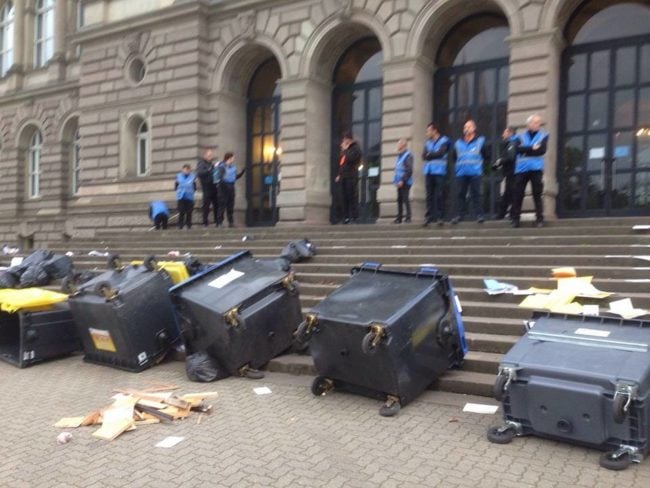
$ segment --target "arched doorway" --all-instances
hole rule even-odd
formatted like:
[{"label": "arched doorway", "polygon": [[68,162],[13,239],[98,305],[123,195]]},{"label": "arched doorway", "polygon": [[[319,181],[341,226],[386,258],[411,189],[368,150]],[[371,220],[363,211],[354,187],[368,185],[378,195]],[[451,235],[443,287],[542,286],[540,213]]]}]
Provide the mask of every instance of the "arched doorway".
[{"label": "arched doorway", "polygon": [[247,205],[246,220],[248,226],[274,226],[278,219],[277,196],[279,187],[278,174],[281,151],[279,146],[280,128],[280,89],[278,82],[281,77],[281,70],[276,58],[272,57],[261,64],[254,74],[249,84],[247,102],[247,172],[246,185]]},{"label": "arched doorway", "polygon": [[[462,135],[462,126],[469,118],[476,121],[478,133],[485,137],[492,150],[492,161],[496,158],[496,144],[507,122],[508,83],[509,71],[509,48],[506,39],[510,32],[506,18],[493,13],[483,13],[466,18],[449,31],[442,43],[436,57],[437,69],[434,76],[434,117],[444,133],[454,140]],[[491,169],[491,161],[486,161],[484,166],[483,191],[483,208],[487,215],[495,213],[498,198],[501,175]],[[449,208],[453,212],[456,206],[455,191],[451,191]],[[450,186],[453,187],[454,179],[450,173]]]},{"label": "arched doorway", "polygon": [[558,177],[559,183],[558,215],[563,216],[650,215],[650,7],[647,2],[618,2],[592,0],[583,3],[572,16],[565,29],[565,36],[569,45],[563,54]]},{"label": "arched doorway", "polygon": [[331,159],[332,203],[330,215],[332,224],[341,221],[341,201],[340,190],[334,180],[338,170],[341,136],[345,132],[351,132],[361,148],[363,155],[362,165],[359,172],[359,222],[368,223],[375,222],[379,215],[379,206],[377,200],[377,192],[380,185],[382,97],[383,74],[381,64],[383,60],[381,45],[375,37],[367,37],[356,42],[345,51],[334,70],[332,106],[332,140]]}]

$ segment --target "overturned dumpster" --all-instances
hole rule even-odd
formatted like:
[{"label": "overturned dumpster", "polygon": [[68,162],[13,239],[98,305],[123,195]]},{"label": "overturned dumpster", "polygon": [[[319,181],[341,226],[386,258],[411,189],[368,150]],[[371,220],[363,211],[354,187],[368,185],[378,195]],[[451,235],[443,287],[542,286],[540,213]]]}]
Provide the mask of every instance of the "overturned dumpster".
[{"label": "overturned dumpster", "polygon": [[147,258],[143,265],[123,265],[118,256],[109,256],[109,270],[81,285],[71,294],[69,303],[82,341],[86,361],[135,372],[139,372],[161,361],[180,338],[173,307],[168,292],[173,283],[169,273],[159,269],[154,257]]},{"label": "overturned dumpster", "polygon": [[632,462],[640,462],[650,449],[650,322],[638,320],[540,313],[535,314],[528,324],[529,330],[502,359],[494,388],[494,395],[502,404],[505,423],[488,429],[487,437],[492,443],[503,444],[511,442],[515,436],[534,435],[589,446],[605,451],[600,458],[601,467],[616,470],[624,469]]},{"label": "overturned dumpster", "polygon": [[256,260],[249,251],[242,251],[210,267],[171,289],[170,293],[178,313],[188,356],[200,354],[209,356],[222,373],[214,376],[239,375],[257,379],[263,375],[258,369],[291,346],[294,332],[302,319],[298,288],[292,273],[275,267],[272,263]]},{"label": "overturned dumpster", "polygon": [[313,381],[312,392],[321,396],[334,388],[386,400],[379,413],[384,416],[392,416],[414,399],[446,370],[460,365],[467,350],[462,321],[454,292],[447,276],[432,268],[423,267],[417,272],[385,270],[378,263],[366,263],[360,267],[353,268],[350,279],[311,310],[297,332],[297,341],[308,344],[319,376]]}]

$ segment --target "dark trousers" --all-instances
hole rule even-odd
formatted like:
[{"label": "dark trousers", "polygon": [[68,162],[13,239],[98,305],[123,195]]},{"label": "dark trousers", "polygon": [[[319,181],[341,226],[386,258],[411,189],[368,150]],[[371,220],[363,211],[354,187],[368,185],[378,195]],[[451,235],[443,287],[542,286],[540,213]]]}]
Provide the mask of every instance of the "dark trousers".
[{"label": "dark trousers", "polygon": [[498,214],[497,213],[497,218],[501,219],[505,217],[509,209],[511,218],[513,213],[512,208],[514,197],[515,177],[514,170],[505,173],[504,175],[505,185],[503,194],[501,195]]},{"label": "dark trousers", "polygon": [[167,229],[168,225],[168,216],[164,214],[158,214],[154,219],[154,223],[156,231],[157,230],[163,229]]},{"label": "dark trousers", "polygon": [[543,171],[528,171],[515,175],[514,191],[515,193],[512,208],[512,217],[514,222],[519,222],[526,187],[529,181],[531,183],[533,199],[535,207],[536,219],[539,223],[543,221],[543,203],[542,199],[543,189]]},{"label": "dark trousers", "polygon": [[192,227],[192,216],[194,201],[182,199],[177,201],[179,214],[178,221],[178,227],[181,229],[186,225],[188,229]]},{"label": "dark trousers", "polygon": [[405,184],[401,187],[397,187],[397,205],[398,209],[397,218],[398,221],[402,221],[403,215],[403,209],[405,206],[406,212],[405,216],[406,220],[411,220],[411,208],[409,198],[410,189],[410,185]]},{"label": "dark trousers", "polygon": [[482,178],[479,174],[478,176],[464,176],[456,177],[457,192],[458,218],[462,220],[465,216],[467,204],[467,193],[469,188],[470,198],[475,216],[478,219],[483,218],[483,212],[481,204],[481,182]]},{"label": "dark trousers", "polygon": [[215,225],[218,221],[218,191],[217,186],[210,183],[202,183],[202,189],[203,193],[202,208],[203,225],[207,226],[209,223],[210,206],[212,206]]},{"label": "dark trousers", "polygon": [[354,177],[345,177],[341,179],[343,204],[343,218],[353,220],[358,218],[358,178]]},{"label": "dark trousers", "polygon": [[437,215],[438,220],[444,219],[446,194],[446,175],[434,175],[426,174],[426,213],[425,218],[427,222],[431,222],[435,220]]},{"label": "dark trousers", "polygon": [[226,213],[229,224],[233,224],[234,222],[233,218],[235,197],[235,184],[222,182],[219,187],[219,195],[220,199],[218,209],[218,223],[222,224],[224,220],[224,212]]}]

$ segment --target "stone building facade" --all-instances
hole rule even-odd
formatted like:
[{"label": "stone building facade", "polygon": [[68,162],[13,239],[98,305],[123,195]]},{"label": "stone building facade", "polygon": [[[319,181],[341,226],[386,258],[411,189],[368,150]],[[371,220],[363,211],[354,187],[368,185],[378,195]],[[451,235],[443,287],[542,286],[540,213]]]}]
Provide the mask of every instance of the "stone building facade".
[{"label": "stone building facade", "polygon": [[[363,215],[368,221],[395,216],[395,191],[391,184],[397,140],[405,136],[418,156],[427,123],[434,119],[454,135],[466,117],[478,118],[480,130],[494,140],[505,123],[522,128],[529,114],[541,113],[551,137],[546,161],[544,198],[548,217],[650,214],[650,5],[648,1],[552,0],[207,0],[18,0],[1,2],[4,46],[0,84],[0,234],[4,240],[44,241],[65,235],[87,235],[101,227],[129,227],[145,224],[148,200],[173,200],[173,176],[183,163],[195,161],[201,146],[214,146],[218,154],[233,150],[240,166],[249,168],[237,189],[237,219],[255,225],[336,221],[336,189],[333,182],[340,130],[353,130],[367,153],[360,188]],[[412,195],[417,219],[421,216],[424,190],[418,157]],[[493,206],[498,192],[498,177],[485,178],[485,206]]]}]

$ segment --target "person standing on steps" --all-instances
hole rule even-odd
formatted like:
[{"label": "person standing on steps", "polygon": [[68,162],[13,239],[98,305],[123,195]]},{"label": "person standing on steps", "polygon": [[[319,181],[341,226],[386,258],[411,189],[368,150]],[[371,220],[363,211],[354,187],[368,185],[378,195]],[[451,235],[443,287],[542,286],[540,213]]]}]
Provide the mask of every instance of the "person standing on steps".
[{"label": "person standing on steps", "polygon": [[219,161],[213,164],[211,176],[212,188],[213,195],[216,195],[217,202],[214,207],[215,211],[215,226],[218,228],[223,225],[224,207],[223,208],[224,200],[222,193],[221,195],[222,187],[222,181],[224,174],[224,161]]},{"label": "person standing on steps", "polygon": [[457,188],[457,216],[452,220],[451,224],[458,224],[464,217],[467,205],[467,193],[469,189],[471,203],[478,223],[483,224],[484,218],[481,201],[481,187],[484,161],[490,157],[484,136],[478,136],[475,122],[470,119],[463,126],[463,137],[455,142],[452,152],[452,159],[455,163],[455,176]]},{"label": "person standing on steps", "polygon": [[212,182],[212,174],[214,166],[214,154],[213,150],[209,148],[205,148],[202,155],[197,164],[196,171],[196,175],[200,181],[203,198],[202,203],[202,212],[203,224],[206,228],[209,224],[208,220],[210,212],[210,206],[212,206],[215,225],[217,223],[218,203],[218,197],[215,187]]},{"label": "person standing on steps", "polygon": [[357,220],[358,216],[358,177],[359,167],[362,157],[362,153],[357,143],[353,138],[352,134],[348,133],[343,135],[342,141],[340,146],[341,150],[337,175],[335,178],[335,182],[341,185],[343,204],[343,224],[348,224]]},{"label": "person standing on steps", "polygon": [[501,221],[510,211],[510,218],[512,221],[512,209],[514,186],[514,176],[516,156],[516,146],[517,136],[514,127],[506,127],[503,132],[501,140],[499,144],[499,157],[493,165],[493,169],[501,169],[504,179],[504,191],[500,199],[499,208],[496,219]]},{"label": "person standing on steps", "polygon": [[424,162],[423,172],[425,176],[426,192],[426,212],[423,227],[425,227],[436,220],[436,212],[438,226],[444,225],[446,190],[445,192],[446,185],[448,161],[448,155],[451,143],[448,137],[440,134],[436,123],[430,123],[426,129],[427,139],[424,144],[424,150],[422,155]]},{"label": "person standing on steps", "polygon": [[235,185],[236,181],[243,176],[245,172],[245,168],[238,173],[235,163],[235,155],[231,152],[224,154],[224,160],[219,164],[218,169],[221,173],[219,180],[219,193],[220,197],[219,212],[219,216],[218,221],[221,226],[223,223],[225,210],[229,227],[235,227],[234,222]]},{"label": "person standing on steps", "polygon": [[185,226],[190,230],[192,226],[192,215],[194,203],[194,194],[196,190],[196,175],[192,173],[190,164],[186,164],[182,166],[182,171],[177,174],[175,184],[176,195],[179,215],[178,220],[178,226],[180,230]]},{"label": "person standing on steps", "polygon": [[406,208],[405,220],[406,224],[411,222],[411,208],[409,198],[410,189],[413,183],[413,155],[407,148],[407,143],[405,139],[400,139],[397,144],[397,157],[393,182],[397,189],[397,217],[393,222],[397,224],[402,223],[403,217],[403,207]]},{"label": "person standing on steps", "polygon": [[517,157],[515,167],[515,195],[512,207],[512,226],[516,228],[520,226],[521,211],[526,187],[530,180],[531,185],[536,217],[535,227],[544,227],[543,204],[542,198],[543,190],[543,180],[544,158],[547,148],[549,134],[541,130],[542,119],[537,113],[527,118],[527,130],[517,137],[516,146]]}]

